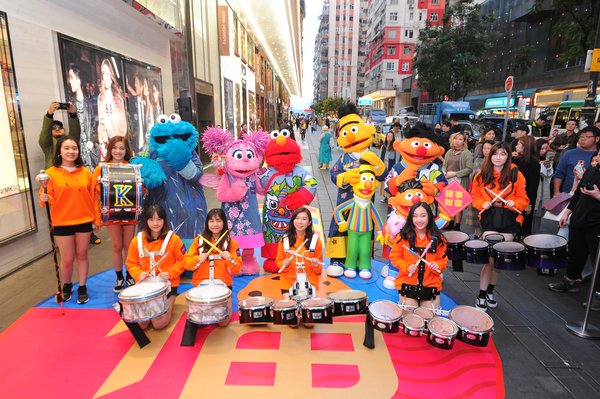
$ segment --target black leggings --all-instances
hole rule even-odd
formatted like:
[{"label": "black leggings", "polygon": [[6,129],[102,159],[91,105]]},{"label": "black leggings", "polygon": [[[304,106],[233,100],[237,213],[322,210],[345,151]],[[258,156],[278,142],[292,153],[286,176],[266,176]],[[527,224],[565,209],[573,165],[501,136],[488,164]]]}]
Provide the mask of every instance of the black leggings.
[{"label": "black leggings", "polygon": [[[594,263],[595,261],[599,243],[598,236],[600,233],[600,225],[599,225],[581,229],[570,226],[569,229],[568,252],[568,258],[566,276],[571,279],[575,280],[583,278],[582,277],[581,273],[589,256]],[[595,289],[598,290],[599,282],[597,281]]]}]

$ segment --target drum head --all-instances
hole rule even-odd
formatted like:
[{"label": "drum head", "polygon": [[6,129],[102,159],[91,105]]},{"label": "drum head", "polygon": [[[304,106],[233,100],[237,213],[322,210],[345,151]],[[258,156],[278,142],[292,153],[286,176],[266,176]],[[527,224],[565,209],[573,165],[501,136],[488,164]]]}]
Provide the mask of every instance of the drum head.
[{"label": "drum head", "polygon": [[298,305],[296,301],[292,300],[279,300],[274,303],[272,307],[273,309],[277,310],[296,309]]},{"label": "drum head", "polygon": [[361,300],[367,298],[367,294],[363,291],[357,290],[342,290],[334,292],[328,294],[328,298],[336,302],[352,301]]},{"label": "drum head", "polygon": [[546,234],[537,234],[528,236],[523,239],[523,243],[528,247],[539,249],[556,249],[564,247],[567,245],[567,240],[563,237],[558,235]]},{"label": "drum head", "polygon": [[208,285],[198,286],[191,289],[186,293],[187,297],[193,300],[212,300],[221,299],[225,298],[231,294],[231,291],[226,286],[218,285],[212,285]]},{"label": "drum head", "polygon": [[484,240],[490,243],[496,243],[505,241],[505,236],[499,233],[490,233],[486,235],[485,234]]},{"label": "drum head", "polygon": [[301,302],[300,306],[304,309],[310,308],[311,309],[319,308],[323,308],[334,305],[332,301],[326,298],[310,298],[312,299],[307,299]]},{"label": "drum head", "polygon": [[488,243],[486,241],[480,240],[470,240],[466,242],[465,241],[464,245],[466,248],[477,249],[486,248],[488,247]]},{"label": "drum head", "polygon": [[271,306],[275,300],[273,298],[262,296],[258,296],[256,297],[250,297],[239,302],[238,307],[240,309],[248,309],[256,307]]},{"label": "drum head", "polygon": [[130,299],[135,298],[141,298],[146,297],[161,291],[165,289],[168,283],[165,282],[144,282],[125,288],[119,295],[120,298],[128,298]]},{"label": "drum head", "polygon": [[430,309],[423,307],[417,307],[414,311],[414,313],[426,320],[430,320],[431,319],[435,316],[434,312]]},{"label": "drum head", "polygon": [[516,242],[500,242],[493,245],[493,249],[498,252],[501,253],[517,253],[521,252],[525,250],[525,246],[520,243]]},{"label": "drum head", "polygon": [[399,320],[402,316],[402,310],[399,305],[391,301],[387,300],[378,300],[369,304],[368,308],[370,314],[377,318],[381,320],[388,321],[395,321]]},{"label": "drum head", "polygon": [[471,306],[462,305],[456,307],[450,311],[450,319],[456,323],[460,327],[473,332],[487,332],[493,330],[494,323],[491,317],[484,312]]},{"label": "drum head", "polygon": [[443,231],[443,234],[446,239],[448,243],[463,243],[469,240],[469,235],[463,232],[459,231]]},{"label": "drum head", "polygon": [[428,321],[428,329],[433,333],[444,336],[454,336],[458,333],[458,329],[455,323],[447,319],[440,317],[435,317]]},{"label": "drum head", "polygon": [[417,314],[413,313],[414,314],[409,314],[403,317],[403,323],[406,327],[414,329],[420,329],[424,328],[425,322],[425,321],[422,317]]}]

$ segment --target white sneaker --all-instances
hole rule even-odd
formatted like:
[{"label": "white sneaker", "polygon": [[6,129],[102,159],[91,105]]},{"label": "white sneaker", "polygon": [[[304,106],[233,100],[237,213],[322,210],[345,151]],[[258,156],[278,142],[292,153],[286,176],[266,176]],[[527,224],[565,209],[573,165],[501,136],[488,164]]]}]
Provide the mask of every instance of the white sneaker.
[{"label": "white sneaker", "polygon": [[386,276],[383,281],[383,284],[384,288],[392,290],[396,290],[395,283],[395,278],[391,276]]},{"label": "white sneaker", "polygon": [[367,270],[361,270],[359,273],[359,277],[362,279],[367,280],[371,279],[372,275],[371,271]]},{"label": "white sneaker", "polygon": [[385,278],[388,277],[389,273],[389,267],[386,263],[386,265],[382,267],[381,272],[380,271],[381,276]]},{"label": "white sneaker", "polygon": [[343,273],[345,277],[350,278],[356,278],[356,274],[357,274],[355,269],[345,269],[344,273]]},{"label": "white sneaker", "polygon": [[485,312],[487,312],[487,309],[486,298],[483,298],[477,297],[476,302],[476,308]]},{"label": "white sneaker", "polygon": [[335,264],[333,265],[329,265],[326,270],[327,275],[331,277],[340,277],[345,274],[344,273],[344,268],[341,266]]}]

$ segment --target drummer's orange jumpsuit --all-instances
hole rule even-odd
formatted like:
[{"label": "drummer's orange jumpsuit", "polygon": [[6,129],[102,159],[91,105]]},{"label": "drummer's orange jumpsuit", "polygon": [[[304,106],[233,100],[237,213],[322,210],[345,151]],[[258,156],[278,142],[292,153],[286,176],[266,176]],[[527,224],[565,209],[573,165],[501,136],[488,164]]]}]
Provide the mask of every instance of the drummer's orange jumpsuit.
[{"label": "drummer's orange jumpsuit", "polygon": [[[403,239],[394,245],[390,254],[390,259],[393,265],[398,268],[399,273],[395,281],[395,286],[399,291],[404,283],[414,285],[418,285],[418,269],[409,277],[408,269],[410,265],[417,263],[419,258],[407,250],[404,246],[410,247],[409,242]],[[447,247],[446,243],[440,239],[435,253],[428,252],[424,257],[427,261],[436,263],[440,269],[440,273],[433,271],[426,265],[423,279],[423,286],[430,287],[436,287],[439,293],[442,289],[442,281],[441,274],[447,266],[448,259],[445,253]],[[415,242],[415,246],[421,248],[426,248],[431,239],[426,236],[419,238],[417,234]]]},{"label": "drummer's orange jumpsuit", "polygon": [[[283,239],[278,242],[278,247],[276,259],[276,264],[278,268],[282,268],[284,260],[291,257],[292,261],[280,274],[280,286],[282,290],[289,290],[296,280],[296,267],[295,258],[293,255],[285,253]],[[308,280],[317,290],[318,288],[319,278],[322,271],[322,264],[313,265],[311,261],[303,258],[298,258],[298,260],[304,262],[305,271]],[[314,252],[310,252],[304,245],[298,253],[302,255],[311,258],[318,258],[320,262],[323,262],[322,243],[319,236],[316,243]],[[290,250],[295,252],[300,245],[304,242],[304,238],[297,237],[295,244],[290,243]]]},{"label": "drummer's orange jumpsuit", "polygon": [[[199,237],[194,240],[192,245],[183,259],[183,263],[186,270],[194,270],[192,282],[193,286],[198,286],[204,280],[209,279],[210,261],[208,259],[198,265],[199,248],[203,247],[205,253],[212,249]],[[238,242],[232,238],[229,238],[229,242],[226,249],[231,255],[234,263],[221,258],[214,260],[214,278],[223,281],[227,286],[232,287],[232,274],[237,274],[241,271],[242,261],[241,257],[238,253]],[[218,255],[217,251],[213,250],[210,254]],[[211,239],[211,241],[214,245],[215,240]],[[200,243],[205,245],[200,245]]]},{"label": "drummer's orange jumpsuit", "polygon": [[[164,258],[158,265],[158,269],[155,274],[158,275],[162,272],[167,272],[169,275],[169,279],[172,288],[178,287],[180,283],[180,276],[184,270],[183,260],[185,252],[185,247],[180,238],[173,233],[162,257],[156,256],[156,262]],[[131,242],[129,247],[126,265],[129,274],[138,282],[140,274],[143,272],[150,273],[150,256],[145,256],[141,258],[138,249],[138,236],[136,235]],[[149,252],[156,252],[160,251],[164,240],[160,238],[154,241],[149,242],[145,234],[142,234],[143,238],[143,248]]]}]

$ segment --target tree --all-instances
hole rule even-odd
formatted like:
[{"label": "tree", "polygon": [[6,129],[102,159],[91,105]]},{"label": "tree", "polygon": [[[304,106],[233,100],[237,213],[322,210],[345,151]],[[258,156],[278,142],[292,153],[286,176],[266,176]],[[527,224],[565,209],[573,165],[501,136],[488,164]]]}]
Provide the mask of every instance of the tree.
[{"label": "tree", "polygon": [[329,97],[322,100],[312,104],[310,107],[315,113],[328,115],[331,114],[335,114],[340,107],[349,101],[340,97]]},{"label": "tree", "polygon": [[[559,38],[561,42],[565,44],[559,51],[558,61],[564,63],[579,58],[585,59],[587,50],[593,48],[594,41],[597,23],[600,13],[600,2],[597,0],[552,0],[552,7],[554,10],[555,21],[552,28],[552,34]],[[544,0],[535,0],[530,12],[533,14],[539,14],[548,9],[544,7]]]},{"label": "tree", "polygon": [[419,43],[416,48],[414,66],[417,72],[417,79],[420,88],[430,93],[433,98],[441,98],[446,95],[453,99],[464,97],[471,90],[477,88],[483,75],[482,69],[486,65],[478,65],[478,60],[485,54],[494,38],[494,34],[488,29],[493,17],[480,15],[480,5],[473,4],[473,0],[468,0],[447,8],[441,26],[428,26],[420,32]]}]

